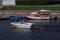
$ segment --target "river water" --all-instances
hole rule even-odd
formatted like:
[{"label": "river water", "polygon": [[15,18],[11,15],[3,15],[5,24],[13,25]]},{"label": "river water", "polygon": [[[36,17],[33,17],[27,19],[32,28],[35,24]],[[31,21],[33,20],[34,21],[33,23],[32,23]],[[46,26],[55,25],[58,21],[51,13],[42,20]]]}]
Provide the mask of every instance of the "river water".
[{"label": "river water", "polygon": [[[36,27],[35,28],[35,29],[17,29],[10,27],[13,26],[9,24],[12,22],[8,21],[0,21],[0,40],[60,40],[60,21],[50,20],[52,21],[48,20],[29,20],[29,22],[33,22]],[[36,28],[37,28],[38,29],[36,29]]]}]

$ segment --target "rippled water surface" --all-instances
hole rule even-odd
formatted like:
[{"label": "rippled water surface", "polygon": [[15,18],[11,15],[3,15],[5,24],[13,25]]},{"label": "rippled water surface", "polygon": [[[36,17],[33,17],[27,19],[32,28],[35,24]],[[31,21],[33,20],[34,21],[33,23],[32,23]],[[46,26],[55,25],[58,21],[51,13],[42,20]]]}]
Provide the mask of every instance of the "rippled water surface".
[{"label": "rippled water surface", "polygon": [[[10,27],[13,26],[9,24],[12,22],[8,21],[0,21],[0,40],[60,40],[60,21],[58,21],[50,20],[52,21],[48,20],[29,20],[29,22],[33,22],[35,26],[35,29],[18,29]],[[37,28],[37,29],[36,30],[36,28]]]}]

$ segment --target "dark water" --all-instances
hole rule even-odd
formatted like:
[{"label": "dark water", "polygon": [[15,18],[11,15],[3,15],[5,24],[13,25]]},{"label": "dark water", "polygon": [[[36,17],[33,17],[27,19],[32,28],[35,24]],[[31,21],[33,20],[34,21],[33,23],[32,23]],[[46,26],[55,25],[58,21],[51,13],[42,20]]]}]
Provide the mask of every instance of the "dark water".
[{"label": "dark water", "polygon": [[52,21],[54,20],[50,21],[51,20],[44,21],[46,20],[40,21],[32,20],[28,22],[32,22],[37,26],[35,27],[39,29],[13,29],[10,24],[10,21],[0,21],[0,40],[60,40],[60,21]]}]

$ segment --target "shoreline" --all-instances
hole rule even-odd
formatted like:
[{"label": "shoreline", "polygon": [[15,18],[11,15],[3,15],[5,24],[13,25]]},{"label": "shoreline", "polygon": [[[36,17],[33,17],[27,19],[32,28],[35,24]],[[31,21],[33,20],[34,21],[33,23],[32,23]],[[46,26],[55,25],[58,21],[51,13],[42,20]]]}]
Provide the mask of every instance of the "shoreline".
[{"label": "shoreline", "polygon": [[[7,17],[10,16],[21,15],[25,15],[27,13],[35,12],[36,11],[37,12],[41,10],[0,10],[0,15],[3,16]],[[56,11],[55,10],[51,10],[51,15],[57,16],[60,17],[60,10]]]}]

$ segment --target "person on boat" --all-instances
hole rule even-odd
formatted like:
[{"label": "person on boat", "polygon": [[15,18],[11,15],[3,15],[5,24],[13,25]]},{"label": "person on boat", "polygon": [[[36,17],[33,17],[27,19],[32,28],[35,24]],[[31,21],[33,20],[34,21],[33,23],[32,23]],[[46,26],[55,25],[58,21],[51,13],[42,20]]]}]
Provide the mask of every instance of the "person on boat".
[{"label": "person on boat", "polygon": [[24,16],[19,17],[21,18],[22,22],[24,22],[28,19],[26,18],[28,17]]},{"label": "person on boat", "polygon": [[15,16],[15,21],[18,22],[19,22],[19,16]]},{"label": "person on boat", "polygon": [[10,18],[10,21],[15,22],[19,22],[19,16],[14,16]]}]

